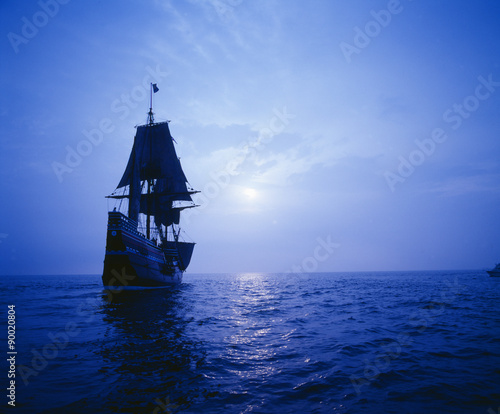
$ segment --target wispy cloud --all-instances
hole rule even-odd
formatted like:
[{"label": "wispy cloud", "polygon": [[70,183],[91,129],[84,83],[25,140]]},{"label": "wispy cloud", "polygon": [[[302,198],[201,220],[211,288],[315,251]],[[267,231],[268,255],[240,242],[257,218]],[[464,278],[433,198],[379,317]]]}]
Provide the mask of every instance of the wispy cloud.
[{"label": "wispy cloud", "polygon": [[318,140],[303,139],[297,144],[289,147],[281,151],[264,150],[260,153],[256,153],[254,157],[250,158],[245,167],[251,170],[254,181],[262,183],[278,185],[285,185],[290,184],[292,177],[301,175],[306,173],[316,166],[327,166],[332,165],[341,157],[345,155],[344,150],[335,151],[335,146],[325,140],[316,139]]},{"label": "wispy cloud", "polygon": [[464,177],[453,177],[439,182],[427,188],[424,192],[434,193],[444,197],[449,197],[465,195],[475,193],[500,193],[500,174],[484,174],[482,175],[475,175]]}]

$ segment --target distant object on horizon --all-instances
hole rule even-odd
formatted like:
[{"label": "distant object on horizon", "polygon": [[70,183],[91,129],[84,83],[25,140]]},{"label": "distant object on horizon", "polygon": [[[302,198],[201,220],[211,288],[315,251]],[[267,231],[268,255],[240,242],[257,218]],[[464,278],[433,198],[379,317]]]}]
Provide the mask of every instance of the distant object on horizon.
[{"label": "distant object on horizon", "polygon": [[150,106],[147,123],[137,127],[134,143],[126,169],[115,191],[106,198],[116,199],[117,207],[108,213],[108,221],[104,269],[102,277],[104,286],[116,289],[122,286],[158,286],[182,283],[182,276],[190,262],[195,243],[180,240],[180,211],[197,206],[192,201],[191,195],[198,192],[193,190],[188,184],[175,150],[172,137],[169,130],[168,122],[155,123],[152,110],[152,95],[158,91],[156,84],[151,84]]},{"label": "distant object on horizon", "polygon": [[500,277],[500,263],[498,264],[497,264],[495,268],[486,272],[492,277]]}]

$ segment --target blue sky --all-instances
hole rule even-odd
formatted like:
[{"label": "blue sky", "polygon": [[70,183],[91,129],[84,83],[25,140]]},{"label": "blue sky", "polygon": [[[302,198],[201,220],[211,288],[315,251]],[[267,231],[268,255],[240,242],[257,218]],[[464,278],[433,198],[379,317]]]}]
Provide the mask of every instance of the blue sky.
[{"label": "blue sky", "polygon": [[154,80],[161,90],[155,95],[156,120],[168,120],[189,184],[202,191],[197,201],[202,206],[185,218],[183,228],[197,244],[189,272],[254,272],[458,269],[489,268],[500,260],[500,160],[500,4],[495,1],[394,0],[386,1],[254,1],[246,0],[110,1],[45,0],[18,2],[7,1],[0,4],[1,38],[1,151],[0,256],[1,274],[101,273],[104,254],[108,202],[103,198],[114,190],[124,170],[133,141],[135,125],[145,122],[148,103],[145,85]]}]

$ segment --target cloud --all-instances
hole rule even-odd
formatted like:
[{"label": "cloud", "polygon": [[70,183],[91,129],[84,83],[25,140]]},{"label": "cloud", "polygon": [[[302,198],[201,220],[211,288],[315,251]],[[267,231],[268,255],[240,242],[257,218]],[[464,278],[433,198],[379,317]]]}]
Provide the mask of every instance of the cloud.
[{"label": "cloud", "polygon": [[[292,177],[305,174],[316,166],[325,166],[334,164],[338,158],[342,156],[343,151],[335,152],[335,145],[332,145],[325,140],[317,139],[302,139],[299,143],[288,148],[284,147],[281,151],[272,150],[268,148],[263,148],[260,152],[256,152],[253,157],[249,157],[248,162],[245,163],[245,168],[251,172],[255,182],[277,185],[286,185],[290,183]],[[280,140],[279,145],[283,145],[283,140]]]},{"label": "cloud", "polygon": [[430,187],[426,192],[435,193],[444,197],[450,197],[459,196],[476,193],[500,193],[500,174],[485,174],[481,175],[474,175],[466,177],[455,177],[444,180]]}]

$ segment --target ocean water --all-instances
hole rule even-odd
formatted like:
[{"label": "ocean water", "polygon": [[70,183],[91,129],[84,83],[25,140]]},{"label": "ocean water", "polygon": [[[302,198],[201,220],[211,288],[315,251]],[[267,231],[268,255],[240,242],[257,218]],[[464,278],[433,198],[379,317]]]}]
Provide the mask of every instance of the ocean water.
[{"label": "ocean water", "polygon": [[161,288],[128,290],[112,293],[104,291],[99,275],[0,277],[1,318],[3,363],[1,376],[4,389],[8,387],[7,338],[8,305],[15,305],[15,327],[16,377],[15,408],[8,406],[7,390],[2,398],[2,412],[23,413],[300,413],[468,413],[495,414],[500,412],[500,278],[491,278],[483,271],[434,271],[428,272],[322,273],[318,274],[185,274],[184,283],[172,290]]}]

